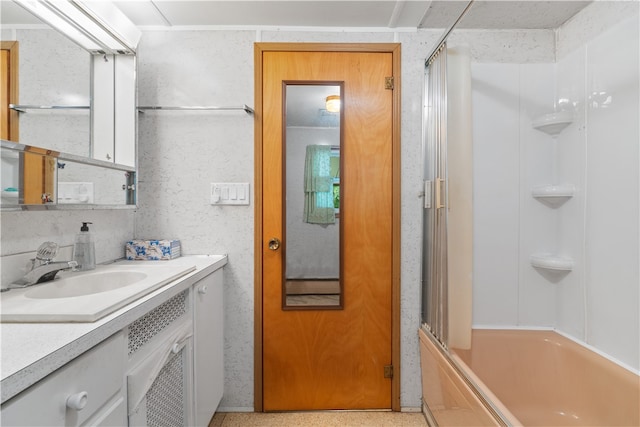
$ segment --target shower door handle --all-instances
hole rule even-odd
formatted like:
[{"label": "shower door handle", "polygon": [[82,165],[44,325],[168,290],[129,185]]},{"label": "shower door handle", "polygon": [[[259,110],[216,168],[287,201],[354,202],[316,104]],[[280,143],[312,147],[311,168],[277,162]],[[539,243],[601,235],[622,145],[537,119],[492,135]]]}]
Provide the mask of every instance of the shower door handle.
[{"label": "shower door handle", "polygon": [[268,246],[270,250],[275,251],[276,251],[280,248],[281,242],[278,238],[273,237],[273,238],[270,239],[269,242]]},{"label": "shower door handle", "polygon": [[435,181],[435,208],[438,209],[444,208],[445,206],[443,202],[443,186],[446,182],[445,180],[440,178],[436,178]]}]

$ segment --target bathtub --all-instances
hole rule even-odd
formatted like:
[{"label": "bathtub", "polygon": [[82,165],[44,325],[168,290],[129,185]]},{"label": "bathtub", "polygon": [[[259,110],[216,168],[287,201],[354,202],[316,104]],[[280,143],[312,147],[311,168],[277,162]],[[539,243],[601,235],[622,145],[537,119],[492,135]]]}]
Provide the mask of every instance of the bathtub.
[{"label": "bathtub", "polygon": [[[449,362],[452,370],[461,375],[461,381],[469,387],[467,402],[475,399],[484,404],[486,412],[492,416],[494,424],[484,418],[473,421],[466,420],[458,424],[451,423],[451,408],[445,414],[445,418],[439,418],[439,403],[435,401],[435,411],[431,408],[425,408],[439,425],[502,425],[506,424],[530,426],[640,426],[640,378],[635,374],[623,368],[600,355],[552,331],[514,330],[474,330],[472,334],[472,348],[468,350],[453,349],[447,354],[442,352],[435,342],[422,330],[420,335],[423,371],[431,369],[424,364],[433,364],[433,357],[423,357],[425,351],[431,353],[437,348]],[[434,404],[433,391],[427,392],[423,391],[426,407]],[[423,383],[423,388],[433,386],[433,381],[427,384]]]}]

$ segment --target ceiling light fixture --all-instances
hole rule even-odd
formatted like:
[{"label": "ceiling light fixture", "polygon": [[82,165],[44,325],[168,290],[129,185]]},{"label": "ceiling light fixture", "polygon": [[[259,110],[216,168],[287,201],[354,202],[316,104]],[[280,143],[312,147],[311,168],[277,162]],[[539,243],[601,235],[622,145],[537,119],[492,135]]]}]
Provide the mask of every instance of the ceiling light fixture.
[{"label": "ceiling light fixture", "polygon": [[124,54],[134,54],[141,35],[140,30],[114,5],[108,1],[92,2],[77,0],[16,0],[16,2],[51,26],[57,29],[87,50],[93,53]]},{"label": "ceiling light fixture", "polygon": [[340,96],[338,95],[331,95],[326,97],[325,102],[325,107],[328,112],[336,113],[340,112],[341,104]]}]

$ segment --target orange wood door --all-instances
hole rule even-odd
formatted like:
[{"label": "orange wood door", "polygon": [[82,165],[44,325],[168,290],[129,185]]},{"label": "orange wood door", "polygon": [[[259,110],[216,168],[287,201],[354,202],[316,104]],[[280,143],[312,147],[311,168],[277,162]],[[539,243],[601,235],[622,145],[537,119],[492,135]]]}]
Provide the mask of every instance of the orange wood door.
[{"label": "orange wood door", "polygon": [[[268,52],[262,55],[262,247],[262,359],[263,409],[267,411],[335,409],[392,409],[392,381],[384,376],[384,367],[392,363],[392,237],[393,91],[385,88],[385,78],[393,75],[392,54],[388,52]],[[342,228],[341,241],[342,284],[344,291],[343,310],[282,310],[283,250],[269,250],[268,243],[272,237],[283,238],[283,81],[304,81],[340,81],[344,84],[342,104],[344,109],[343,122],[340,219]]]},{"label": "orange wood door", "polygon": [[[9,108],[9,103],[18,104],[18,41],[0,41],[0,138],[14,142],[19,142],[19,127],[18,112]],[[22,159],[20,184],[22,196],[22,204],[43,204],[43,194],[53,196],[55,192],[55,183],[56,161],[50,150],[31,148],[29,152],[24,152]]]},{"label": "orange wood door", "polygon": [[8,106],[10,102],[9,91],[9,52],[4,49],[0,49],[0,126],[0,139],[9,140],[9,110]]},{"label": "orange wood door", "polygon": [[0,41],[0,137],[5,140],[18,141],[18,112],[8,108],[10,103],[18,104],[18,41]]}]

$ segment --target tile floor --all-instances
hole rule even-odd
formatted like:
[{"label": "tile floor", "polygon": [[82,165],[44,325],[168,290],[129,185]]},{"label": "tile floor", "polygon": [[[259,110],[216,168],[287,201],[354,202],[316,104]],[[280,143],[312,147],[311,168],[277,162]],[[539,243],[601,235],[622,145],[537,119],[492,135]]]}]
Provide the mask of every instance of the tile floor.
[{"label": "tile floor", "polygon": [[356,411],[330,411],[326,412],[298,412],[276,413],[216,413],[208,427],[329,427],[392,427],[396,426],[403,427],[426,427],[427,423],[422,413],[391,412],[369,411],[362,412]]}]

